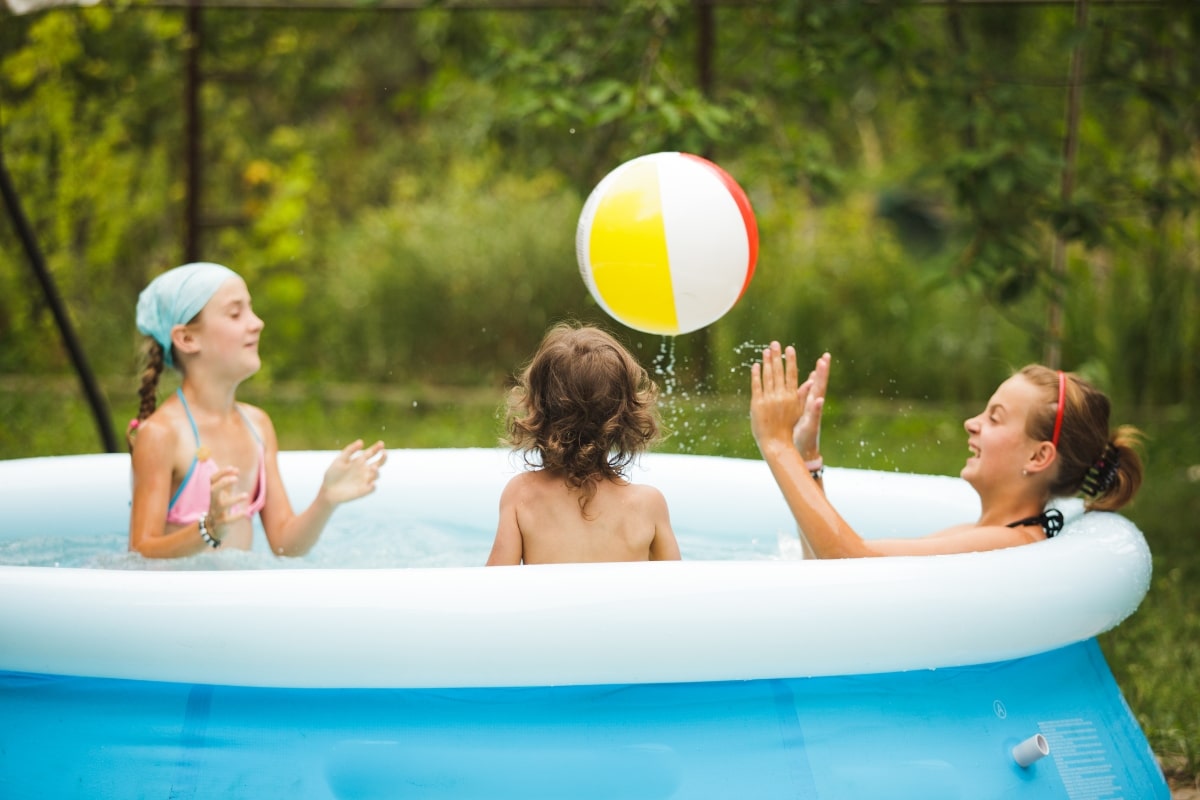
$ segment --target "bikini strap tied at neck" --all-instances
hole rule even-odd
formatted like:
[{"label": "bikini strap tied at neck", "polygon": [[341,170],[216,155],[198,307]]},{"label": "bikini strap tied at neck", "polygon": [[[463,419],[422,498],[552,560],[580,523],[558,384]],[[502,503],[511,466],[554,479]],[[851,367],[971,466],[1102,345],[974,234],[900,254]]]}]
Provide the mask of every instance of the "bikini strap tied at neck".
[{"label": "bikini strap tied at neck", "polygon": [[1055,508],[1049,508],[1038,515],[1022,519],[1006,525],[1013,528],[1036,524],[1041,526],[1045,531],[1047,538],[1052,538],[1061,531],[1064,525],[1064,518],[1062,512]]}]

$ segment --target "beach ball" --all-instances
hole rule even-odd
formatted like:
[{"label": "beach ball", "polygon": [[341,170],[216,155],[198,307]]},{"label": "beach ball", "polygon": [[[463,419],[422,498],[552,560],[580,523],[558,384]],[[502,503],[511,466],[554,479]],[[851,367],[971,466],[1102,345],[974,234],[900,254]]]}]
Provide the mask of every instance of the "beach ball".
[{"label": "beach ball", "polygon": [[677,152],[658,152],[626,161],[607,174],[593,189],[581,212],[576,235],[576,252],[581,274],[592,296],[606,313],[630,328],[653,334],[674,335],[695,331],[719,319],[733,307],[745,291],[753,275],[758,251],[758,235],[754,213],[744,192],[728,173],[712,162],[698,156]]}]

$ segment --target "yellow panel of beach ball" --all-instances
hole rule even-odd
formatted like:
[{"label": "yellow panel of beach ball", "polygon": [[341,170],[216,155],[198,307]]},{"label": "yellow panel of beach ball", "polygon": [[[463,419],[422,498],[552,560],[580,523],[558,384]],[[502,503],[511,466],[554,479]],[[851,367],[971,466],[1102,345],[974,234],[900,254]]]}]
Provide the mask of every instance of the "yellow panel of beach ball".
[{"label": "yellow panel of beach ball", "polygon": [[753,277],[758,251],[758,235],[754,213],[743,190],[729,174],[707,159],[681,152],[662,152],[644,155],[621,164],[599,182],[586,201],[577,226],[576,249],[581,274],[592,296],[605,312],[628,327],[652,334],[676,335],[698,330],[723,317],[740,299]]}]

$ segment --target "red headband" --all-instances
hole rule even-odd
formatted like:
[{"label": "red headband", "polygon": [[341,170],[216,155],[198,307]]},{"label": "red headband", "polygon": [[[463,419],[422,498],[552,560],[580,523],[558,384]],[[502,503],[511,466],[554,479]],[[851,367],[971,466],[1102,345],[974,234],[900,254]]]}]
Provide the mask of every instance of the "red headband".
[{"label": "red headband", "polygon": [[1058,394],[1058,403],[1055,422],[1052,439],[1052,442],[1057,448],[1059,440],[1063,418],[1065,403],[1066,381],[1066,376],[1064,372],[1060,370],[1058,372],[1059,385]]}]

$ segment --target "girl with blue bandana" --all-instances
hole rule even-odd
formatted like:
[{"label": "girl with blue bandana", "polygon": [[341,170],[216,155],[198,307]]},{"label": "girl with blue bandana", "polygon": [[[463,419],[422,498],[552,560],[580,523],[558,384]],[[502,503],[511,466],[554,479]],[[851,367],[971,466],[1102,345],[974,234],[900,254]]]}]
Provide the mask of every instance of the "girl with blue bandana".
[{"label": "girl with blue bandana", "polygon": [[[270,417],[261,409],[235,401],[236,388],[260,369],[259,338],[265,323],[252,310],[250,293],[241,277],[222,265],[192,262],[156,277],[138,297],[137,327],[146,337],[146,363],[139,392],[141,399],[138,417],[131,421],[128,434],[132,455],[133,489],[129,549],[154,558],[181,557],[217,547],[251,549],[254,514],[259,513],[270,548],[278,555],[300,556],[312,548],[337,505],[371,493],[387,454],[381,441],[366,449],[361,439],[345,447],[328,469],[318,494],[309,507],[297,515],[292,509],[277,464],[278,443]],[[165,367],[177,369],[183,378],[177,391],[158,405],[157,382]]]}]

